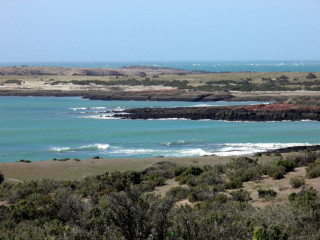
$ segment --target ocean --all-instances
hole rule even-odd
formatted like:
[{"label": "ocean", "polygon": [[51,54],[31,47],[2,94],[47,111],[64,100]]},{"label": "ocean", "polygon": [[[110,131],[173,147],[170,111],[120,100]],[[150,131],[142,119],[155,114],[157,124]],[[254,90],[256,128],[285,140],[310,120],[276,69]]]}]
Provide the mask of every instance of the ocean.
[{"label": "ocean", "polygon": [[0,66],[20,66],[24,65],[33,66],[44,66],[67,67],[78,68],[82,67],[93,68],[117,68],[135,65],[175,68],[189,70],[202,70],[212,72],[240,72],[242,71],[259,72],[320,72],[320,60],[309,61],[303,60],[293,60],[289,61],[142,61],[104,62],[33,62],[12,62],[6,63],[4,62],[0,63]]},{"label": "ocean", "polygon": [[125,108],[152,107],[194,106],[204,105],[213,106],[251,104],[257,104],[261,102],[208,102],[204,103],[188,102],[157,102],[129,101],[95,101],[87,100],[77,97],[0,97],[0,162],[13,162],[22,159],[34,161],[45,160],[50,160],[54,158],[75,158],[84,159],[96,156],[107,158],[142,158],[162,156],[169,157],[198,156],[214,154],[224,156],[228,155],[251,154],[261,151],[291,146],[316,144],[320,144],[320,123],[311,121],[288,122],[238,122],[216,121],[209,120],[197,121],[173,119],[169,120],[128,120],[114,119],[111,114]]}]

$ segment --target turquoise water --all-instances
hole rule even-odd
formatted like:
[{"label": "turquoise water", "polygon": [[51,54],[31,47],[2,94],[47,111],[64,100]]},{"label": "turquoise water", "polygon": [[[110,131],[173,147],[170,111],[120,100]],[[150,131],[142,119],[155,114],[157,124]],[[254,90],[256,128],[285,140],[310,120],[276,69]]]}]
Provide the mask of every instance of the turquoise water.
[{"label": "turquoise water", "polygon": [[[227,155],[251,153],[268,149],[305,144],[315,144],[320,143],[320,123],[308,121],[296,122],[237,122],[215,121],[165,120],[122,120],[110,118],[110,113],[124,108],[145,107],[163,107],[209,105],[239,105],[244,103],[212,102],[205,103],[183,102],[148,102],[126,101],[92,101],[74,97],[57,98],[53,97],[0,97],[0,162],[10,162],[25,159],[34,161],[41,160],[50,160],[54,158],[78,158],[82,159],[97,156],[108,158],[126,158],[168,156],[199,156],[208,154]],[[255,104],[258,102],[248,102],[248,104]]]},{"label": "turquoise water", "polygon": [[117,68],[127,66],[138,65],[162,67],[178,68],[188,70],[202,70],[214,72],[236,72],[240,71],[263,72],[282,72],[286,71],[299,72],[320,72],[320,61],[293,60],[291,61],[152,61],[120,62],[30,62],[22,62],[0,63],[0,66],[19,66],[23,65],[34,66],[46,66],[67,67],[80,68],[78,67],[101,68]]}]

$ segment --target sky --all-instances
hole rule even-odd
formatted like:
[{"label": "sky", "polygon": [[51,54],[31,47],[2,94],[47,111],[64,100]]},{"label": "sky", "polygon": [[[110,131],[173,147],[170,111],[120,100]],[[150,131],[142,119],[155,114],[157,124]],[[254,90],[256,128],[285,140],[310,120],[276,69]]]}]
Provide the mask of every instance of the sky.
[{"label": "sky", "polygon": [[0,0],[0,62],[100,61],[179,61],[258,60],[320,60],[320,0],[196,0],[54,0]]}]

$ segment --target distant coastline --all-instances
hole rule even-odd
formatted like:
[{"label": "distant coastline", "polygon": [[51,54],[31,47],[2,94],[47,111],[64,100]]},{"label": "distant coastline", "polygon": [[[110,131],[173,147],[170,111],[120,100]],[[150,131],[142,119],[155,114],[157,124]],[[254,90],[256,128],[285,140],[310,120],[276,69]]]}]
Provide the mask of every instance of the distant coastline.
[{"label": "distant coastline", "polygon": [[175,68],[190,71],[224,72],[320,72],[320,60],[262,60],[250,61],[245,61],[101,61],[61,62],[0,62],[0,66],[5,67],[22,66],[45,67],[59,67],[82,68],[113,68],[115,69],[123,67],[136,66],[150,66],[162,68]]}]

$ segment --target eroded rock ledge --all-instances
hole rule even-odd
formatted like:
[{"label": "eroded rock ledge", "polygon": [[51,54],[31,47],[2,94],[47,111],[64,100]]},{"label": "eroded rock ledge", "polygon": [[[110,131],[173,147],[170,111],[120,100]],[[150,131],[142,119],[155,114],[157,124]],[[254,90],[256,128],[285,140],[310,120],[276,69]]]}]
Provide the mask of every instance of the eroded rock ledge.
[{"label": "eroded rock ledge", "polygon": [[198,120],[208,119],[213,120],[242,121],[281,121],[288,120],[292,121],[311,120],[320,121],[320,107],[309,107],[278,103],[267,105],[262,104],[253,106],[204,107],[187,107],[165,108],[143,108],[126,110],[122,113],[121,113],[114,116],[126,119],[161,119],[172,118]]}]

